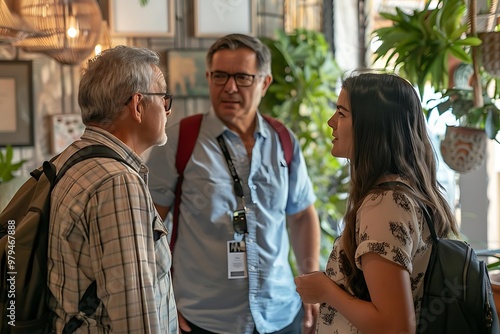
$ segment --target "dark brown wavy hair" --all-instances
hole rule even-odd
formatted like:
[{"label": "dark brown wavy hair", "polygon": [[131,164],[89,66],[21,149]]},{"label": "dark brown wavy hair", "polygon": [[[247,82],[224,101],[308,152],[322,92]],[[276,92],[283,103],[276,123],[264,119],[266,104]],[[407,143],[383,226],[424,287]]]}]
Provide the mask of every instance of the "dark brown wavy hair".
[{"label": "dark brown wavy hair", "polygon": [[346,283],[358,298],[370,300],[363,274],[355,265],[356,235],[356,214],[364,198],[371,192],[376,191],[377,182],[383,176],[389,174],[399,175],[410,183],[413,190],[400,189],[427,207],[433,219],[436,232],[440,238],[459,234],[455,218],[442,193],[443,187],[437,182],[437,167],[435,153],[427,132],[426,123],[419,97],[414,88],[408,81],[394,74],[359,72],[343,80],[342,88],[347,94],[351,106],[353,141],[353,153],[350,163],[350,188],[347,204],[347,210],[344,219],[345,227],[340,240],[344,250],[340,260],[346,274]]}]

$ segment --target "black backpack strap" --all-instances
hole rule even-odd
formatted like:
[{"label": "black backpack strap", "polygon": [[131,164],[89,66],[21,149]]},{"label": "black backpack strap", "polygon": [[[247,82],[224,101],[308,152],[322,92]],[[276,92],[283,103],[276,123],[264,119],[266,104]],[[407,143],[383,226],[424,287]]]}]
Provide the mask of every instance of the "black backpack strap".
[{"label": "black backpack strap", "polygon": [[[46,161],[43,165],[43,170],[47,177],[51,182],[51,187],[53,188],[69,169],[78,163],[91,158],[110,158],[122,162],[131,167],[133,167],[115,151],[108,146],[100,145],[91,145],[83,148],[74,153],[63,165],[58,173],[56,175],[56,170],[52,160],[50,162]],[[78,309],[79,313],[73,316],[64,326],[63,333],[67,334],[72,333],[83,324],[85,317],[94,314],[101,301],[97,296],[97,286],[96,281],[93,281],[87,289],[79,302]]]},{"label": "black backpack strap", "polygon": [[55,179],[55,183],[57,183],[69,169],[79,162],[92,158],[110,158],[122,162],[131,167],[129,162],[128,162],[123,158],[115,151],[109,147],[104,145],[91,145],[83,148],[74,153],[63,165],[60,170],[57,174],[57,178]]},{"label": "black backpack strap", "polygon": [[79,313],[73,316],[65,325],[62,333],[67,334],[71,334],[84,323],[84,318],[90,316],[95,313],[100,303],[100,301],[97,295],[97,285],[95,280],[89,286],[82,297],[79,303],[78,307]]},{"label": "black backpack strap", "polygon": [[423,213],[424,215],[428,226],[434,243],[438,243],[439,239],[435,231],[434,224],[432,221],[432,219],[430,216],[427,205],[426,207],[425,205],[423,208]]}]

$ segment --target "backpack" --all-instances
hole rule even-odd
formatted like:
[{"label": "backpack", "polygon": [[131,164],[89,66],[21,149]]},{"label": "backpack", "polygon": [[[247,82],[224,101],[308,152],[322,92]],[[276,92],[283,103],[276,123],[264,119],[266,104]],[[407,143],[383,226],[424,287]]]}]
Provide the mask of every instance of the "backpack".
[{"label": "backpack", "polygon": [[[431,234],[432,242],[432,249],[424,280],[424,291],[421,306],[417,333],[437,333],[441,334],[450,333],[465,333],[469,334],[482,333],[495,334],[499,333],[498,317],[493,297],[491,282],[489,278],[486,264],[478,258],[474,250],[465,241],[452,239],[442,239],[438,238],[434,228],[434,224],[427,208],[423,206],[423,212]],[[410,187],[400,181],[380,183],[379,187],[384,185],[395,186],[401,185],[411,189]]]},{"label": "backpack", "polygon": [[[53,162],[57,156],[49,161],[45,161],[41,167],[31,172],[31,176],[15,194],[4,210],[0,214],[0,278],[2,283],[0,287],[0,332],[4,334],[27,333],[40,334],[50,332],[51,322],[51,313],[48,307],[49,290],[47,283],[47,254],[51,191],[67,170],[76,164],[84,160],[97,157],[105,157],[128,163],[110,148],[102,145],[91,145],[79,150],[68,159],[57,174]],[[79,303],[79,310],[83,312],[88,316],[94,313],[100,302],[97,296],[96,282],[92,282]],[[82,325],[83,321],[73,317],[66,325],[64,333],[71,333]]]},{"label": "backpack", "polygon": [[[169,244],[172,253],[177,237],[177,231],[179,216],[179,211],[181,200],[183,176],[184,170],[189,159],[194,149],[201,125],[203,114],[196,114],[185,118],[180,121],[178,145],[176,156],[176,168],[179,176],[177,182],[175,194],[174,207],[172,219],[172,232]],[[293,157],[293,146],[290,134],[284,125],[278,120],[267,115],[262,115],[265,120],[269,123],[278,134],[279,138],[284,154],[287,165],[290,165]]]},{"label": "backpack", "polygon": [[436,234],[432,220],[427,210],[423,211],[431,233],[433,244],[432,252],[425,276],[423,297],[417,333],[466,333],[470,334],[479,333],[499,333],[499,321],[495,306],[491,284],[485,262],[478,259],[477,255],[470,245],[461,240],[445,239],[439,239]]}]

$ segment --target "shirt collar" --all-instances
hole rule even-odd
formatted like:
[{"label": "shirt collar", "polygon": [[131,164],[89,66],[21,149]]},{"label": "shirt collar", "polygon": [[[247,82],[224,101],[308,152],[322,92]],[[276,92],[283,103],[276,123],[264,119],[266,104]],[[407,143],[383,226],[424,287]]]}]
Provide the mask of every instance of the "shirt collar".
[{"label": "shirt collar", "polygon": [[[207,115],[206,120],[208,123],[209,134],[215,138],[226,131],[231,131],[217,116],[214,111],[212,107],[211,107]],[[269,137],[270,133],[269,127],[267,123],[262,116],[258,110],[256,114],[257,116],[257,120],[256,124],[255,133],[256,134],[260,135],[265,138]]]},{"label": "shirt collar", "polygon": [[144,164],[142,158],[138,155],[129,147],[116,137],[109,132],[101,128],[93,126],[87,126],[81,138],[83,140],[89,142],[92,144],[101,144],[109,147],[114,150],[137,171],[141,170],[141,168]]}]

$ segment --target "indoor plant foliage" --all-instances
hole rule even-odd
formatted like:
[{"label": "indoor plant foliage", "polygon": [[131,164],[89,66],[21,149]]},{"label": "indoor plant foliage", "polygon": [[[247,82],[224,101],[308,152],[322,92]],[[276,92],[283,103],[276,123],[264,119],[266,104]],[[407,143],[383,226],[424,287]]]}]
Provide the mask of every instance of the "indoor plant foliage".
[{"label": "indoor plant foliage", "polygon": [[26,160],[21,160],[17,162],[13,162],[13,148],[10,146],[6,146],[4,154],[1,150],[0,153],[0,184],[11,180],[15,177],[14,173],[22,167]]},{"label": "indoor plant foliage", "polygon": [[[470,88],[450,88],[443,93],[439,103],[433,108],[441,115],[449,110],[456,120],[456,126],[447,126],[445,135],[440,144],[440,149],[443,159],[449,167],[458,172],[463,173],[472,171],[480,167],[486,159],[486,154],[487,138],[492,139],[498,142],[497,135],[500,129],[500,110],[495,106],[494,101],[488,94],[488,89],[482,89],[482,97],[483,101],[482,105],[477,105],[474,100],[474,90]],[[498,80],[492,79],[491,81],[495,86],[493,90],[496,98],[498,95]]]},{"label": "indoor plant foliage", "polygon": [[[452,88],[445,91],[442,96],[443,100],[434,107],[440,115],[449,110],[455,117],[459,126],[466,127],[470,127],[484,130],[488,138],[499,141],[495,138],[500,130],[500,111],[496,106],[493,99],[488,95],[486,89],[483,90],[483,98],[484,104],[480,107],[474,107],[473,94],[472,89],[456,88]],[[495,87],[497,83],[495,79]]]},{"label": "indoor plant foliage", "polygon": [[500,142],[497,138],[500,131],[500,111],[494,102],[500,97],[500,79],[493,77],[486,72],[479,70],[479,84],[472,87],[466,84],[445,90],[438,102],[433,108],[440,115],[448,111],[455,117],[456,126],[448,125],[444,137],[441,141],[440,148],[443,159],[450,168],[461,173],[472,171],[480,167],[486,159],[487,138]]},{"label": "indoor plant foliage", "polygon": [[418,87],[422,97],[425,85],[428,81],[436,91],[442,91],[448,87],[448,73],[450,56],[454,57],[463,62],[468,63],[472,62],[469,51],[470,47],[479,45],[482,41],[476,37],[467,37],[466,34],[469,28],[468,23],[463,19],[467,8],[464,0],[439,0],[436,9],[429,10],[430,0],[423,10],[415,10],[411,13],[405,13],[400,8],[396,8],[396,14],[386,13],[379,14],[392,22],[393,26],[380,28],[374,31],[374,35],[382,43],[375,53],[375,61],[383,57],[386,62],[386,68],[391,66],[398,70],[402,76]]},{"label": "indoor plant foliage", "polygon": [[335,61],[323,34],[318,32],[299,28],[289,35],[280,30],[276,33],[277,39],[261,37],[262,41],[270,48],[272,55],[272,65],[273,81],[261,103],[260,108],[262,112],[268,113],[281,120],[295,132],[299,138],[300,142],[317,197],[316,207],[320,218],[322,230],[322,255],[323,261],[327,258],[331,250],[333,237],[337,235],[336,227],[345,210],[346,189],[348,182],[348,170],[345,163],[331,156],[331,140],[332,130],[326,123],[335,111],[333,105],[337,98],[336,92],[336,86],[341,75],[341,71]]},{"label": "indoor plant foliage", "polygon": [[[485,82],[470,87],[467,83],[463,86],[454,87],[448,81],[450,77],[465,79],[456,71],[460,67],[469,66],[473,69],[478,68],[477,60],[473,56],[473,49],[482,43],[470,30],[469,22],[464,19],[467,9],[466,0],[439,0],[435,9],[429,9],[429,0],[423,10],[415,10],[409,14],[396,7],[396,14],[384,13],[380,15],[392,22],[392,26],[376,29],[373,34],[382,42],[375,54],[375,59],[386,59],[386,68],[393,68],[418,88],[422,100],[425,85],[429,83],[434,91],[441,94],[442,98],[436,108],[440,114],[448,110],[455,116],[458,126],[447,126],[446,133],[440,144],[442,156],[449,167],[458,172],[469,172],[481,166],[486,157],[486,141],[488,137],[492,139],[497,135],[500,121],[498,111],[494,104],[494,98],[498,97],[498,84],[491,98],[487,95],[479,94],[479,89],[483,86],[483,91],[492,91]],[[474,102],[474,92],[484,97],[484,105],[478,100]],[[462,63],[457,66],[450,66],[449,59]],[[479,78],[480,74],[485,75],[477,70],[473,76]],[[489,82],[498,81],[490,78]]]},{"label": "indoor plant foliage", "polygon": [[13,163],[13,148],[10,146],[6,146],[4,151],[0,150],[0,211],[6,206],[15,193],[26,180],[26,178],[22,177],[16,176],[16,173],[22,166],[27,160],[21,160]]}]

